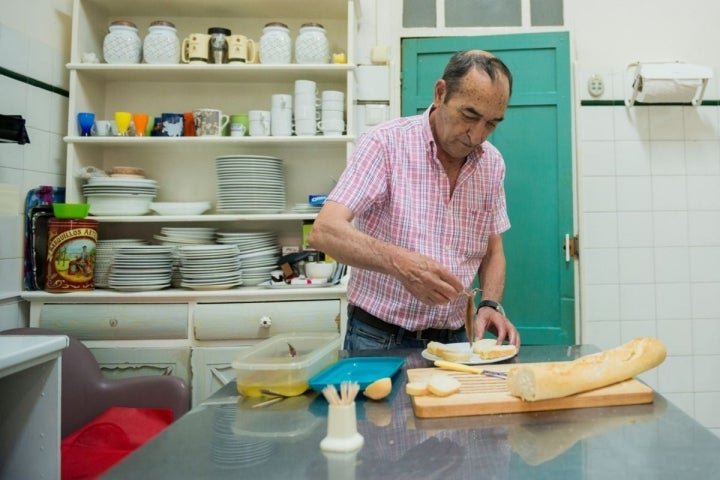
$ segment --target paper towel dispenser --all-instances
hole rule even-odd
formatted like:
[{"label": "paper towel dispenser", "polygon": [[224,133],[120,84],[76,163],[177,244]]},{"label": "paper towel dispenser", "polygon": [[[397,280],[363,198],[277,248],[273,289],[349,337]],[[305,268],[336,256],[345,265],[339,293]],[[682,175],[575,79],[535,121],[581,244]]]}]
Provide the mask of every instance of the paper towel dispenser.
[{"label": "paper towel dispenser", "polygon": [[713,75],[712,69],[706,66],[676,62],[670,63],[638,63],[630,65],[635,67],[631,96],[625,102],[627,106],[631,106],[637,101],[647,103],[674,103],[699,105],[703,98],[708,81]]}]

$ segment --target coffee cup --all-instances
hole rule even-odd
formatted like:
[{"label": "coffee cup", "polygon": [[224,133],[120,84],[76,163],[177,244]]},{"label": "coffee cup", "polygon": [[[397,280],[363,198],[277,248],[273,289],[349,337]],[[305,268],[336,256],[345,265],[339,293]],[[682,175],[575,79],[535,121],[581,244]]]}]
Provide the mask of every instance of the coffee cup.
[{"label": "coffee cup", "polygon": [[322,92],[321,98],[323,102],[328,101],[337,101],[344,102],[344,92],[340,91],[326,90]]},{"label": "coffee cup", "polygon": [[334,136],[341,135],[344,130],[345,126],[343,120],[321,120],[318,124],[318,128],[322,131],[324,136]]},{"label": "coffee cup", "polygon": [[234,114],[230,116],[230,136],[244,136],[248,134],[249,128],[249,118],[248,114]]},{"label": "coffee cup", "polygon": [[93,126],[91,134],[94,136],[109,136],[113,135],[112,123],[108,120],[96,120]]},{"label": "coffee cup", "polygon": [[210,35],[202,33],[192,33],[182,41],[181,58],[182,63],[197,64],[207,64],[208,62]]},{"label": "coffee cup", "polygon": [[317,110],[313,104],[312,106],[306,105],[296,105],[293,113],[296,120],[301,119],[309,119],[318,120]]},{"label": "coffee cup", "polygon": [[321,115],[321,120],[326,121],[344,121],[344,112],[336,110],[322,110]]},{"label": "coffee cup", "polygon": [[307,118],[301,119],[295,118],[294,129],[295,127],[295,134],[298,136],[311,136],[317,134],[317,122],[315,118]]},{"label": "coffee cup", "polygon": [[322,110],[325,111],[327,110],[344,111],[344,102],[337,100],[323,100],[321,106]]},{"label": "coffee cup", "polygon": [[158,134],[159,136],[174,137],[178,137],[183,136],[184,124],[184,115],[181,113],[161,113],[161,129]]},{"label": "coffee cup", "polygon": [[221,136],[224,128],[229,124],[229,116],[222,113],[222,111],[218,109],[206,108],[201,108],[193,110],[193,117],[194,115],[196,136]]},{"label": "coffee cup", "polygon": [[270,111],[260,110],[252,110],[248,112],[249,124],[249,136],[270,136],[270,123],[271,115]]},{"label": "coffee cup", "polygon": [[239,35],[231,35],[227,38],[228,48],[228,61],[231,63],[237,62],[242,63],[252,63],[253,58],[257,57],[257,45],[255,41],[243,35]]},{"label": "coffee cup", "polygon": [[295,85],[294,92],[296,95],[305,93],[310,94],[314,97],[317,95],[317,85],[315,81],[309,80],[300,79],[295,81]]}]

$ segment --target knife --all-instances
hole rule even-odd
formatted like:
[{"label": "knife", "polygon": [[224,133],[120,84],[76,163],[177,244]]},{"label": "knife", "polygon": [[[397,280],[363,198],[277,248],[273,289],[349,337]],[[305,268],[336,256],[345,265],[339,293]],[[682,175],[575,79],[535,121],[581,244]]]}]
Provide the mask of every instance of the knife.
[{"label": "knife", "polygon": [[507,373],[487,370],[482,368],[475,367],[468,365],[458,363],[442,360],[436,360],[434,363],[435,366],[442,369],[468,373],[479,374],[495,378],[503,379],[507,379]]}]

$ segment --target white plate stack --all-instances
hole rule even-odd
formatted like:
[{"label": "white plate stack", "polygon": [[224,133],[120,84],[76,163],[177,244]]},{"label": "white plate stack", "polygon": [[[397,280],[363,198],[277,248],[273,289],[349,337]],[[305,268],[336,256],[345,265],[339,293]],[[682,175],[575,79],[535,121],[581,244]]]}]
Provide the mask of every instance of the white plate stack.
[{"label": "white plate stack", "polygon": [[111,289],[125,291],[144,291],[165,289],[171,285],[172,270],[174,261],[173,256],[174,247],[158,245],[140,245],[136,246],[126,246],[119,248],[115,254],[108,280],[108,284]]},{"label": "white plate stack", "polygon": [[271,272],[278,268],[277,262],[280,257],[281,247],[276,234],[272,232],[217,232],[217,240],[218,244],[233,244],[238,246],[242,263],[243,285],[257,285],[271,278]]},{"label": "white plate stack", "polygon": [[136,179],[120,177],[90,177],[82,189],[90,207],[89,211],[90,215],[144,215],[150,211],[150,206],[157,194],[158,186],[155,180],[140,178]]},{"label": "white plate stack", "polygon": [[178,248],[179,266],[181,277],[181,286],[197,290],[218,290],[232,288],[243,284],[243,272],[238,247],[234,245],[186,245]]},{"label": "white plate stack", "polygon": [[162,227],[160,234],[154,235],[155,239],[160,241],[165,245],[179,246],[188,245],[195,245],[199,244],[203,245],[215,243],[215,235],[216,229],[209,227]]},{"label": "white plate stack", "polygon": [[286,207],[284,170],[282,160],[274,157],[251,155],[233,155],[216,157],[217,210],[224,213],[282,213]]},{"label": "white plate stack", "polygon": [[94,287],[108,288],[109,274],[115,254],[119,249],[128,246],[142,246],[148,243],[141,239],[106,239],[104,240],[98,240],[96,246],[96,257],[94,275]]}]

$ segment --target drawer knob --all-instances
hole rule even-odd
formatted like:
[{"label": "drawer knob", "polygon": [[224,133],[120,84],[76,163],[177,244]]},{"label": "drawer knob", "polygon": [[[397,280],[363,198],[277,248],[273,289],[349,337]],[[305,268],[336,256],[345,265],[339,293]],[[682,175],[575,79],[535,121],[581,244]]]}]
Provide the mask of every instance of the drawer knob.
[{"label": "drawer knob", "polygon": [[264,328],[269,328],[271,327],[272,321],[270,317],[268,316],[262,316],[260,319],[260,326]]},{"label": "drawer knob", "polygon": [[109,320],[109,325],[112,327],[116,327],[118,324],[118,320],[113,318]]}]

